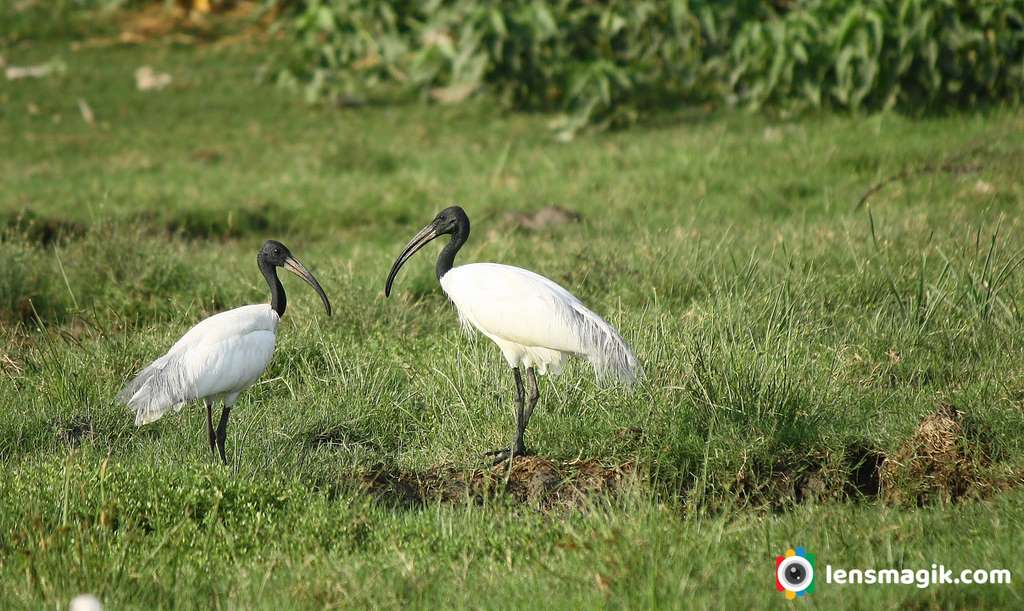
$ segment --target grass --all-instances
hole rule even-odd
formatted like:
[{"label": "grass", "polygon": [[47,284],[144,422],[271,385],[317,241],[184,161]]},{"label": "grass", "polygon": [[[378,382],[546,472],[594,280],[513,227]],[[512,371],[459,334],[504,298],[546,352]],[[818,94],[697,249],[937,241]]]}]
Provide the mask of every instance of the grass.
[{"label": "grass", "polygon": [[[60,608],[77,592],[93,591],[114,608],[526,607],[773,607],[786,602],[772,587],[773,557],[792,544],[815,552],[820,567],[1005,568],[1022,575],[1018,545],[1024,520],[1024,380],[1021,146],[1024,115],[1013,109],[913,120],[894,115],[776,120],[754,115],[686,111],[629,131],[552,143],[543,116],[495,114],[485,102],[453,107],[402,105],[340,109],[311,107],[254,79],[267,48],[258,44],[69,46],[63,29],[53,38],[8,41],[8,64],[64,60],[63,75],[8,82],[0,93],[0,223],[0,461],[0,608]],[[407,264],[389,301],[382,296],[386,271],[408,237],[453,200],[467,208],[475,229],[460,261],[499,261],[534,269],[571,289],[630,338],[649,375],[632,393],[597,386],[582,363],[543,385],[529,443],[571,481],[562,488],[510,475],[525,491],[504,494],[503,474],[486,471],[480,453],[509,441],[512,380],[493,344],[464,336],[435,281],[428,253]],[[269,371],[241,399],[229,435],[230,468],[211,464],[198,407],[138,430],[112,398],[126,379],[206,314],[267,298],[253,258],[268,237],[280,238],[320,278],[336,309],[328,320],[311,290],[286,278],[290,306]],[[858,587],[819,583],[809,603],[824,606],[947,608],[1020,606],[1020,586]],[[626,473],[605,493],[566,495],[580,466]],[[582,221],[527,230],[515,216],[553,206],[572,209]],[[174,76],[164,91],[138,92],[131,75],[142,64]],[[856,204],[869,186],[908,169],[910,173]],[[94,125],[82,120],[79,98],[94,110]]]}]

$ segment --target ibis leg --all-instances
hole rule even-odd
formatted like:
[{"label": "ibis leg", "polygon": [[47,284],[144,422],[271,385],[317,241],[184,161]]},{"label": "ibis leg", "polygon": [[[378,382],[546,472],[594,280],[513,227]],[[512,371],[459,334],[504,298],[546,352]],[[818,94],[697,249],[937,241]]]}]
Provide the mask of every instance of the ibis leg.
[{"label": "ibis leg", "polygon": [[528,369],[528,385],[529,391],[528,402],[525,413],[525,417],[523,425],[524,434],[539,399],[539,387],[536,375],[536,368],[532,367]]},{"label": "ibis leg", "polygon": [[216,435],[213,426],[213,418],[212,414],[213,408],[213,402],[209,400],[204,400],[207,417],[207,426],[208,438],[211,454],[216,458],[217,446]]},{"label": "ibis leg", "polygon": [[505,461],[510,460],[516,456],[521,456],[527,454],[523,442],[523,436],[525,432],[526,423],[525,402],[525,391],[521,373],[519,367],[514,367],[513,372],[516,386],[515,405],[515,418],[516,430],[514,442],[511,448],[495,450],[488,452],[486,456],[493,456],[495,465]]},{"label": "ibis leg", "polygon": [[227,465],[225,448],[227,425],[231,409],[232,408],[225,405],[222,410],[219,424],[217,430],[217,444],[220,456],[223,464]]}]

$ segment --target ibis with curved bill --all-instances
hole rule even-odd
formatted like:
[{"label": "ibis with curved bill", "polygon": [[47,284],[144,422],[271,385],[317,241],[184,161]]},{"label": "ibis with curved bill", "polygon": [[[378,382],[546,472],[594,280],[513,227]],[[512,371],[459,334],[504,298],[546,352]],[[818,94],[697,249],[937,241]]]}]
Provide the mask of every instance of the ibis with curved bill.
[{"label": "ibis with curved bill", "polygon": [[[537,374],[559,374],[567,354],[581,357],[589,361],[599,379],[613,379],[629,385],[642,375],[642,369],[631,347],[612,326],[565,289],[550,279],[521,268],[493,263],[476,263],[453,267],[455,256],[468,239],[470,231],[469,218],[461,207],[453,206],[443,210],[408,243],[394,263],[387,278],[385,295],[390,296],[393,282],[401,267],[419,250],[431,241],[443,235],[452,236],[437,258],[436,275],[443,290],[454,304],[464,328],[477,330],[497,344],[512,371],[515,384],[515,435],[511,446],[486,453],[495,457],[494,464],[528,453],[524,440],[525,432],[539,398]],[[523,380],[524,369],[529,387],[528,403]]]},{"label": "ibis with curved bill", "polygon": [[[277,275],[277,268],[282,267],[303,279],[318,293],[329,317],[331,313],[331,303],[316,279],[279,241],[267,240],[257,255],[258,266],[269,286],[271,303],[244,306],[210,316],[193,327],[162,356],[147,366],[116,396],[135,413],[135,424],[139,426],[153,422],[170,411],[178,412],[185,404],[202,399],[207,409],[207,431],[211,453],[219,452],[221,461],[227,464],[225,446],[228,417],[239,395],[257,380],[269,364],[275,345],[277,325],[285,312],[287,301],[284,289]],[[213,405],[218,400],[224,401],[216,432],[213,426]]]}]

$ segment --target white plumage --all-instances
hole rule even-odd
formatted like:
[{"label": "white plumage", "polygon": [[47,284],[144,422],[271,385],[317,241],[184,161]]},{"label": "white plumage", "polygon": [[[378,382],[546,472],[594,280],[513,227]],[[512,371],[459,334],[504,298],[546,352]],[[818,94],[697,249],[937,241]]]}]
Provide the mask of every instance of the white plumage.
[{"label": "white plumage", "polygon": [[198,399],[223,400],[226,407],[233,406],[239,394],[257,380],[269,364],[275,345],[276,331],[280,318],[268,303],[244,306],[210,316],[193,327],[164,355],[145,368],[123,389],[117,398],[135,412],[135,424],[139,426],[153,422],[171,410],[178,411],[185,405]]},{"label": "white plumage", "polygon": [[103,611],[102,605],[98,598],[90,594],[80,594],[71,600],[69,606],[69,611]]},{"label": "white plumage", "polygon": [[641,370],[633,351],[612,326],[558,284],[529,270],[496,263],[474,263],[451,268],[440,280],[441,287],[456,307],[463,325],[478,330],[497,344],[510,367],[536,368],[540,374],[559,374],[566,355],[577,355],[589,361],[599,379],[611,378],[627,384],[635,381]]},{"label": "white plumage", "polygon": [[[227,424],[230,412],[241,392],[253,384],[264,372],[273,354],[278,324],[287,307],[287,297],[275,270],[280,266],[302,278],[314,288],[320,296],[328,315],[332,313],[329,300],[317,281],[291,254],[281,242],[267,240],[257,256],[257,264],[270,289],[271,303],[244,306],[210,316],[193,327],[164,354],[146,367],[122,389],[116,398],[134,411],[136,426],[151,423],[171,411],[177,411],[190,402],[203,399],[206,405],[208,438],[211,452],[219,452],[222,462],[227,462],[225,450]],[[212,410],[214,401],[223,401],[220,423],[214,431]]]},{"label": "white plumage", "polygon": [[393,264],[385,285],[385,296],[390,295],[393,282],[402,266],[426,244],[442,235],[451,235],[450,239],[437,258],[436,275],[442,288],[456,308],[464,328],[478,330],[498,345],[512,370],[516,387],[515,402],[516,433],[511,447],[487,453],[497,457],[495,463],[527,453],[524,440],[525,432],[539,397],[537,374],[559,374],[566,355],[575,355],[589,360],[599,379],[611,378],[630,385],[643,374],[634,352],[614,328],[565,289],[549,279],[524,269],[495,263],[477,263],[454,267],[455,256],[470,235],[470,222],[464,210],[456,205],[442,211],[410,240]]}]

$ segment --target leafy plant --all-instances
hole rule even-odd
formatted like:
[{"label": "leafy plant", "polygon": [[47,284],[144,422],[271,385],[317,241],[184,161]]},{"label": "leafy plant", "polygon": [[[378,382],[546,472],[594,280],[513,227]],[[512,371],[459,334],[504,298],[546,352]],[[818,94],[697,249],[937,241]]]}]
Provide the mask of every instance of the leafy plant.
[{"label": "leafy plant", "polygon": [[796,9],[767,22],[745,22],[730,51],[732,101],[752,107],[773,106],[779,107],[828,106],[855,110],[863,108],[935,108],[947,105],[969,105],[988,100],[1019,101],[1024,88],[1024,2],[965,3],[954,0],[927,1],[923,0],[845,2],[840,0],[807,0]]},{"label": "leafy plant", "polygon": [[[648,111],[698,102],[727,103],[755,110],[765,108],[797,111],[808,108],[928,110],[995,102],[1018,103],[1024,93],[1024,0],[964,2],[957,0],[821,0],[713,2],[709,0],[567,0],[512,2],[505,0],[378,0],[266,0],[265,5],[277,14],[276,26],[291,43],[270,62],[273,79],[302,92],[310,102],[362,103],[371,97],[412,98],[455,104],[477,94],[489,94],[511,110],[561,112],[557,127],[565,138],[587,126],[605,127],[631,124]],[[117,0],[61,0],[60,6],[119,5]]]},{"label": "leafy plant", "polygon": [[457,102],[486,89],[509,107],[524,110],[560,110],[566,115],[561,127],[566,135],[587,124],[616,125],[634,122],[640,111],[653,105],[678,104],[689,97],[706,97],[704,50],[721,44],[722,16],[736,11],[717,11],[684,0],[632,2],[620,0],[599,3],[574,0],[522,3],[491,1],[432,0],[422,3],[398,2],[365,3],[352,0],[331,3],[313,0],[292,5],[292,16],[281,24],[298,45],[279,63],[278,80],[286,84],[304,86],[308,99],[366,97],[388,82],[398,86],[398,90],[445,103]]}]

